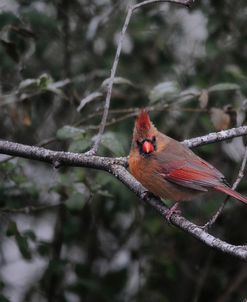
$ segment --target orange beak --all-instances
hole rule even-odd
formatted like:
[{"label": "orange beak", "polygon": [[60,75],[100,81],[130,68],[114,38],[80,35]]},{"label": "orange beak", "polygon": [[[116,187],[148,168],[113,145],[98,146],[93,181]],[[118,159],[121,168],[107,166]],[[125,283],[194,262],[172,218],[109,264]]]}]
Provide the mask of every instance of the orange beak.
[{"label": "orange beak", "polygon": [[142,146],[143,153],[144,151],[147,155],[148,154],[154,151],[154,147],[152,143],[148,141],[145,141]]}]

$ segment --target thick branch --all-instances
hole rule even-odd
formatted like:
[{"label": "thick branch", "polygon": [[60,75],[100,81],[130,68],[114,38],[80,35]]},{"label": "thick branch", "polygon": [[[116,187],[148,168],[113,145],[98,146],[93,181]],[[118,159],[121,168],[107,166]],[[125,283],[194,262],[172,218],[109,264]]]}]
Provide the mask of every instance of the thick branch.
[{"label": "thick branch", "polygon": [[[94,168],[98,169],[107,170],[107,167],[112,164],[118,164],[127,167],[127,158],[124,157],[120,158],[114,158],[95,156],[86,156],[82,154],[76,153],[58,151],[54,151],[40,147],[24,145],[3,140],[0,140],[0,153],[9,155],[47,162],[53,164],[56,168],[60,165],[78,166]],[[198,147],[199,146],[216,142],[222,141],[236,137],[240,136],[247,135],[247,126],[243,126],[236,128],[232,128],[228,130],[217,132],[207,134],[203,136],[185,140],[182,143],[190,148]]]},{"label": "thick branch", "polygon": [[[160,213],[165,220],[168,208],[158,199],[148,197],[146,190],[139,182],[132,177],[126,169],[127,163],[127,158],[111,158],[96,156],[88,156],[80,154],[68,152],[54,151],[39,147],[31,146],[0,140],[0,153],[46,162],[58,167],[62,165],[82,167],[88,167],[107,171],[112,174],[122,182],[138,196],[142,200],[150,205]],[[241,246],[235,246],[227,243],[207,233],[199,227],[178,215],[173,215],[171,218],[171,223],[175,225],[207,245],[211,247],[245,260],[247,260],[247,247]],[[182,142],[191,148],[203,144],[210,143],[242,135],[247,134],[247,127],[241,127],[210,134],[205,136]]]},{"label": "thick branch", "polygon": [[95,156],[88,156],[77,153],[59,151],[55,151],[35,146],[30,146],[13,142],[0,140],[0,153],[30,159],[46,162],[52,164],[55,168],[59,168],[61,166],[66,166],[87,167],[109,171],[109,167],[114,164],[122,165],[126,166],[127,162],[126,158],[114,158]]},{"label": "thick branch", "polygon": [[110,103],[112,92],[114,80],[117,69],[118,64],[122,48],[122,46],[124,39],[125,33],[129,24],[131,16],[133,12],[133,8],[129,7],[125,20],[121,33],[116,52],[111,71],[111,73],[105,101],[103,114],[98,134],[95,141],[93,148],[87,153],[90,154],[96,154],[98,150],[106,124],[109,110],[110,106]]}]

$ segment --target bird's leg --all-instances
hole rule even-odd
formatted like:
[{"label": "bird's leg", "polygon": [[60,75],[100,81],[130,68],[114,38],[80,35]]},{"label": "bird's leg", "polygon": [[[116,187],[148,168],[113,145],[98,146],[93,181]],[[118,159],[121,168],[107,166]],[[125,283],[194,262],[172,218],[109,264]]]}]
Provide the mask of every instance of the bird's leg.
[{"label": "bird's leg", "polygon": [[229,196],[227,196],[221,205],[218,209],[217,211],[209,221],[203,226],[202,227],[203,230],[207,231],[211,228],[218,218],[222,212],[225,206],[227,201],[229,198]]},{"label": "bird's leg", "polygon": [[170,222],[171,216],[174,214],[178,214],[181,212],[177,209],[179,205],[179,202],[176,202],[168,211],[165,216],[168,221]]}]

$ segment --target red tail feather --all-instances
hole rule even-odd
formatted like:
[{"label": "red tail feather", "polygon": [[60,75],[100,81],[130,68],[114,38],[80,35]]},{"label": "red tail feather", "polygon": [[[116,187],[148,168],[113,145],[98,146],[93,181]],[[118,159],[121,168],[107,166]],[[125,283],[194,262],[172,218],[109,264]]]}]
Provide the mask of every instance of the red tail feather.
[{"label": "red tail feather", "polygon": [[247,197],[243,196],[237,192],[230,188],[225,186],[217,186],[216,185],[215,190],[223,192],[247,204]]}]

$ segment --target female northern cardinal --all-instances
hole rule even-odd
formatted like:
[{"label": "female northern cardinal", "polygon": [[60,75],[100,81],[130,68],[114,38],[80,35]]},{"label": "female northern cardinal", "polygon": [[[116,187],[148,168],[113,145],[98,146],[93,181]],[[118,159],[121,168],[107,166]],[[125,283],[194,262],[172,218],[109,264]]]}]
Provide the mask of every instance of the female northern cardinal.
[{"label": "female northern cardinal", "polygon": [[[207,162],[202,159],[185,146],[173,139],[163,134],[156,129],[150,120],[148,113],[142,110],[137,118],[135,124],[130,154],[128,163],[131,174],[147,188],[151,192],[155,195],[163,198],[167,198],[176,202],[186,200],[190,200],[198,194],[210,190],[214,190],[223,192],[247,204],[247,198],[241,195],[229,187],[223,174]],[[177,203],[172,208],[170,214],[174,213]]]}]

